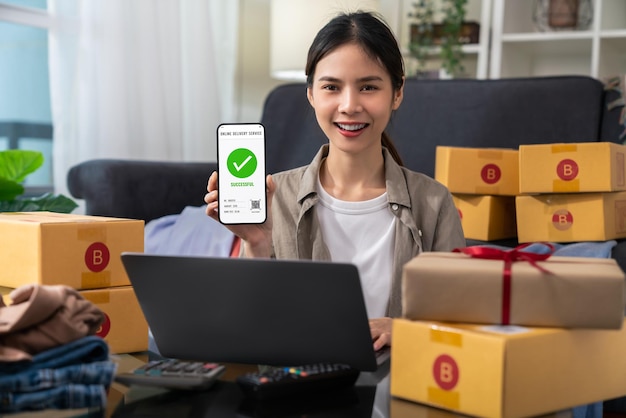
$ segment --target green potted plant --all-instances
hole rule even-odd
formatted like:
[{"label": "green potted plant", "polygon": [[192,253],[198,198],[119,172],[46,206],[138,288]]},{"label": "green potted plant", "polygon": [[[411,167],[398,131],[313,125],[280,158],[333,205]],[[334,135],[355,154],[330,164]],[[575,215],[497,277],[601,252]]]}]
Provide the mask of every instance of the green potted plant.
[{"label": "green potted plant", "polygon": [[[464,54],[462,50],[462,32],[465,19],[467,0],[419,0],[412,4],[413,8],[409,15],[412,20],[409,48],[410,54],[418,61],[418,72],[425,72],[427,60],[434,55],[438,55],[441,60],[441,68],[452,77],[462,75],[465,71],[462,61]],[[442,18],[441,22],[434,22],[439,14]]]},{"label": "green potted plant", "polygon": [[0,212],[15,212],[46,211],[64,213],[71,213],[78,205],[71,199],[63,195],[54,195],[50,192],[37,197],[24,197],[25,189],[22,184],[28,175],[34,172],[41,167],[44,161],[43,154],[37,151],[21,150],[6,150],[0,152]]}]

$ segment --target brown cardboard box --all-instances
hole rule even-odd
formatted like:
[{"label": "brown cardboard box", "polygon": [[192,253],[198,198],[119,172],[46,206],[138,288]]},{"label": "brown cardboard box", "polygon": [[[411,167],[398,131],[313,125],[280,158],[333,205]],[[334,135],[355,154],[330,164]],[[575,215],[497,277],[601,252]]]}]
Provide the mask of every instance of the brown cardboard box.
[{"label": "brown cardboard box", "polygon": [[24,284],[64,284],[77,289],[82,289],[129,285],[129,280],[121,262],[120,255],[122,251],[144,252],[144,221],[136,220],[43,212],[16,212],[0,214],[0,286],[16,288]]},{"label": "brown cardboard box", "polygon": [[605,142],[588,142],[590,143],[564,144],[525,145],[519,146],[520,172],[520,193],[567,193],[590,192],[605,192],[626,190],[626,166],[625,162],[626,146],[618,144]]},{"label": "brown cardboard box", "polygon": [[516,209],[518,241],[522,243],[543,241],[554,242],[604,241],[612,239],[626,238],[626,192],[612,192],[606,193],[545,194],[530,196],[516,196]]},{"label": "brown cardboard box", "polygon": [[568,330],[560,328],[529,328],[517,326],[489,326],[454,324],[393,319],[390,392],[392,396],[474,416],[501,418],[512,418],[533,416],[626,395],[626,327],[616,330]]},{"label": "brown cardboard box", "polygon": [[10,292],[14,289],[12,288],[11,288],[0,286],[0,297],[2,298],[5,305],[9,306],[12,302],[9,296]]},{"label": "brown cardboard box", "polygon": [[506,323],[506,309],[509,308],[509,324],[574,328],[598,328],[613,329],[621,327],[624,316],[625,296],[625,275],[614,259],[606,259],[575,257],[551,257],[545,261],[537,261],[538,265],[548,271],[544,272],[525,261],[512,262],[510,292],[503,286],[504,262],[500,260],[473,258],[463,253],[425,252],[405,264],[403,272],[403,316],[408,319],[493,324]]},{"label": "brown cardboard box", "polygon": [[133,289],[131,286],[123,286],[102,289],[84,290],[80,291],[82,296],[96,305],[105,313],[105,321],[97,334],[107,342],[112,353],[128,353],[144,351],[148,349],[148,326]]},{"label": "brown cardboard box", "polygon": [[513,196],[519,194],[519,160],[518,151],[513,149],[485,148],[470,148],[438,146],[436,150],[435,179],[447,186],[451,193],[486,195],[504,195]]},{"label": "brown cardboard box", "polygon": [[[391,397],[389,406],[390,418],[468,418],[467,415],[437,407],[427,405],[398,398]],[[566,410],[562,411],[556,411],[552,413],[543,414],[536,418],[571,418],[571,407]]]},{"label": "brown cardboard box", "polygon": [[478,195],[454,194],[453,199],[461,220],[465,238],[486,241],[513,238],[517,235],[515,207],[515,196],[500,196]]}]

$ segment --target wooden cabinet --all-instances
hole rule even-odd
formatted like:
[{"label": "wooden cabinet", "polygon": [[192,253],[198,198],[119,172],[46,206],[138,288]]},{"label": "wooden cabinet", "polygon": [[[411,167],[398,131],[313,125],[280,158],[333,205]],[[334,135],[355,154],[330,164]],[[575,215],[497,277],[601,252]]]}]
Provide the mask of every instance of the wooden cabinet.
[{"label": "wooden cabinet", "polygon": [[493,0],[489,78],[496,78],[557,75],[587,75],[597,78],[602,78],[626,72],[626,0],[592,0],[592,19],[588,28],[580,30],[564,30],[540,31],[533,19],[536,1],[504,0]]}]

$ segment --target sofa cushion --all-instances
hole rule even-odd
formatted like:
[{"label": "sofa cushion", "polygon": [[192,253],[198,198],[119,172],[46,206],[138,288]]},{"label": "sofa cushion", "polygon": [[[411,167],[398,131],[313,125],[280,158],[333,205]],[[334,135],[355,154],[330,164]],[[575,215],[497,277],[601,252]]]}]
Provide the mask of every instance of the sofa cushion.
[{"label": "sofa cushion", "polygon": [[68,173],[67,180],[68,189],[73,197],[86,200],[85,213],[91,215],[141,219],[148,221],[167,215],[178,214],[187,206],[200,206],[204,204],[203,198],[206,193],[207,181],[211,173],[217,169],[216,163],[146,161],[115,159],[100,159],[86,161],[72,167]]}]

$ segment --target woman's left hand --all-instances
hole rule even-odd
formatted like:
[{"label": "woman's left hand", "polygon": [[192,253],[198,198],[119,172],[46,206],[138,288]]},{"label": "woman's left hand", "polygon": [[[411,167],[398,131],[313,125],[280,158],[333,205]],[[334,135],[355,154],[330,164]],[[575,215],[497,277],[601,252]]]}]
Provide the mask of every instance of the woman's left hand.
[{"label": "woman's left hand", "polygon": [[374,342],[374,350],[377,351],[381,349],[385,346],[391,346],[392,324],[392,318],[386,317],[381,318],[369,319],[369,324],[373,342]]}]

